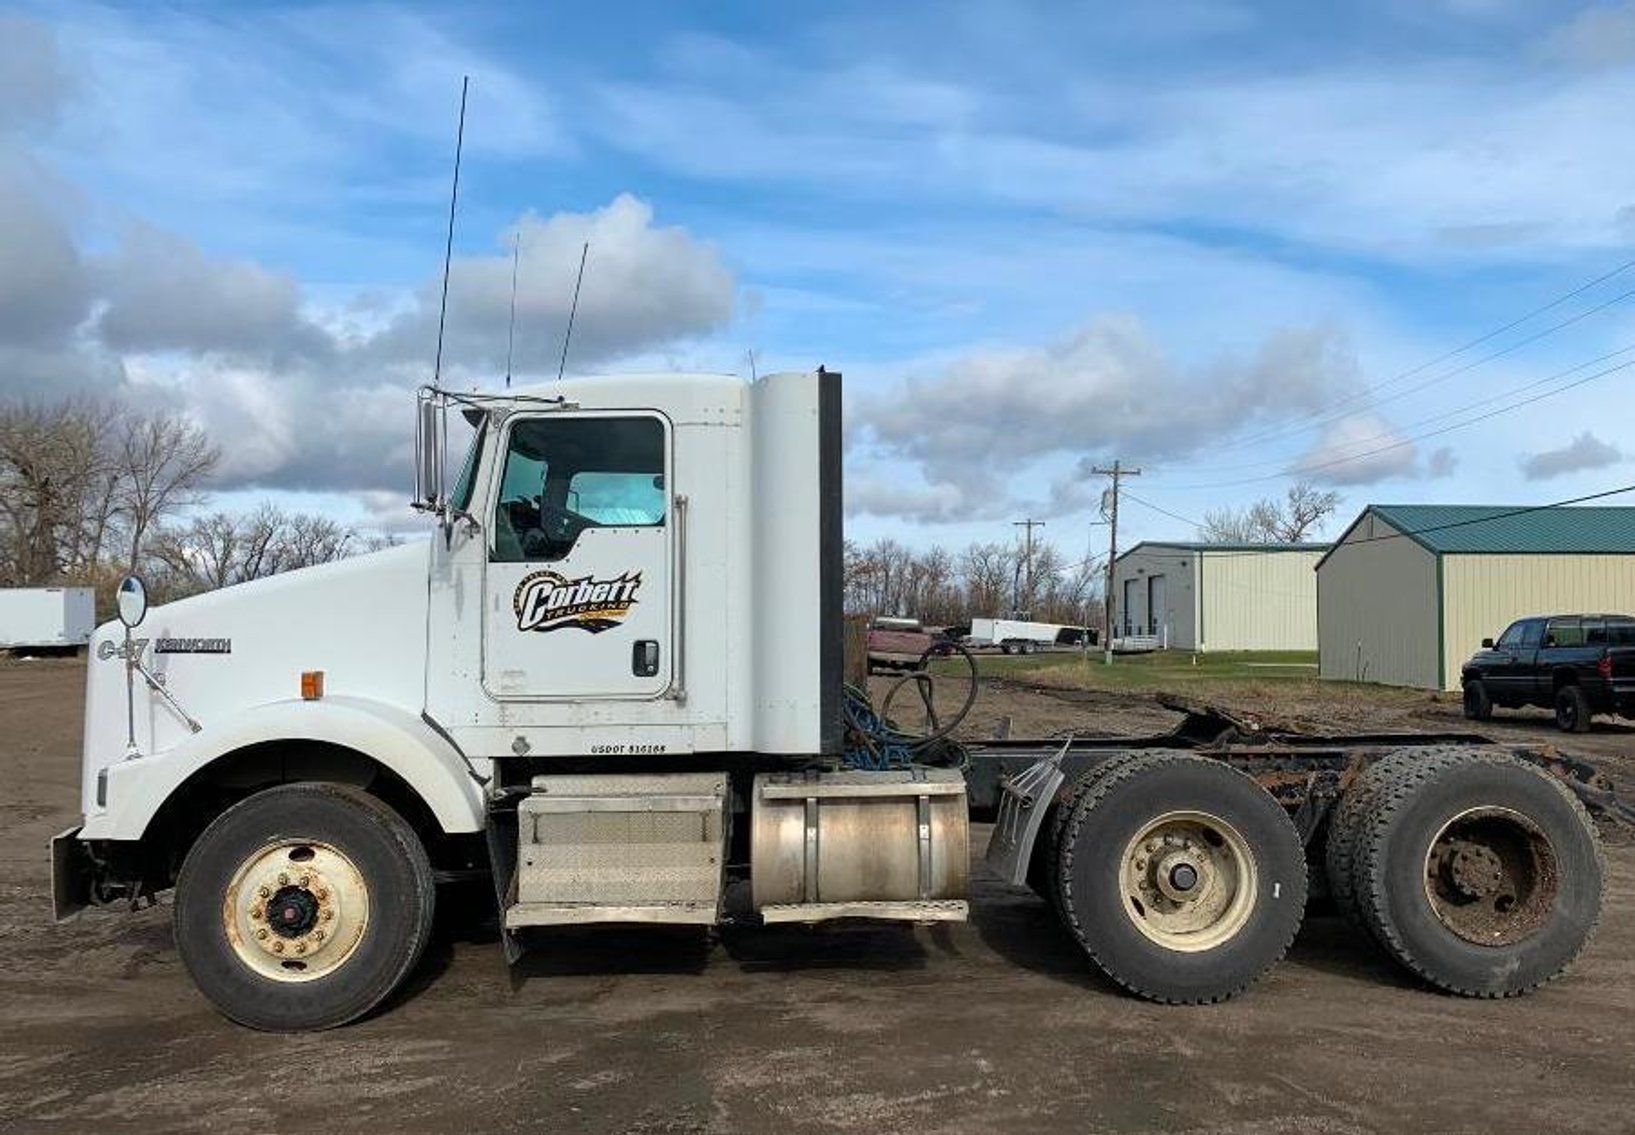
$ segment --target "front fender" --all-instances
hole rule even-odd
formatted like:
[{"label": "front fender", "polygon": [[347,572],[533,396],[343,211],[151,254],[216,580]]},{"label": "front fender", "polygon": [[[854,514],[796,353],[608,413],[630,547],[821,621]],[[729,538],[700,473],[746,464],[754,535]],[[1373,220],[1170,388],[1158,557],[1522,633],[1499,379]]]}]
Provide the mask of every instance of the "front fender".
[{"label": "front fender", "polygon": [[484,797],[475,772],[452,742],[412,712],[368,699],[339,696],[313,700],[292,700],[269,703],[238,714],[225,724],[209,726],[166,752],[117,762],[107,768],[106,809],[88,815],[79,839],[140,840],[158,809],[187,779],[219,758],[259,743],[311,741],[333,744],[362,753],[396,773],[421,797],[446,834],[482,831],[484,823]]}]

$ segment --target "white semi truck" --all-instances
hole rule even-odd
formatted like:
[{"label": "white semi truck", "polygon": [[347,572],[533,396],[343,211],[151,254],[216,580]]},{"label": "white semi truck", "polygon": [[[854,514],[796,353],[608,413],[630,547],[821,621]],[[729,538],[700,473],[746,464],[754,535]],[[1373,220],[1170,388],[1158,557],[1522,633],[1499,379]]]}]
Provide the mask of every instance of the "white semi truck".
[{"label": "white semi truck", "polygon": [[[439,883],[477,876],[493,881],[508,958],[561,924],[965,918],[970,805],[998,812],[988,863],[1045,894],[1087,959],[1135,994],[1165,1002],[1216,1001],[1244,989],[1283,955],[1304,916],[1310,859],[1354,921],[1435,987],[1490,997],[1523,991],[1559,972],[1582,948],[1599,913],[1603,874],[1595,833],[1576,795],[1605,793],[1591,770],[1455,738],[1306,738],[1255,733],[1192,717],[1172,736],[1125,741],[997,742],[976,749],[968,776],[899,734],[869,743],[842,685],[840,378],[822,370],[759,379],[680,375],[576,380],[493,396],[424,391],[417,409],[418,506],[436,518],[431,539],[148,609],[139,580],[125,582],[119,623],[99,628],[91,645],[84,732],[82,822],[52,842],[57,917],[91,903],[140,903],[173,888],[176,947],[199,989],[229,1018],[260,1029],[306,1030],[345,1024],[381,1004],[414,967],[430,932]],[[462,466],[445,480],[447,416],[455,411],[476,428]]]}]

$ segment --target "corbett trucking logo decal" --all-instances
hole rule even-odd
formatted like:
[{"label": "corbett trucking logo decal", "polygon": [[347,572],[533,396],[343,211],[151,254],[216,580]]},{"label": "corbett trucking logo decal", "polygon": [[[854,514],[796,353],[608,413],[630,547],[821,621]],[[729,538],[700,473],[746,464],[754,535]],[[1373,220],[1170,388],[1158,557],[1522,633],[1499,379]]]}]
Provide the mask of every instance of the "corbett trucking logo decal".
[{"label": "corbett trucking logo decal", "polygon": [[568,627],[599,633],[619,625],[637,602],[636,595],[641,584],[641,572],[626,572],[614,578],[601,580],[586,576],[571,580],[554,571],[542,570],[524,576],[513,597],[519,631],[552,631]]}]

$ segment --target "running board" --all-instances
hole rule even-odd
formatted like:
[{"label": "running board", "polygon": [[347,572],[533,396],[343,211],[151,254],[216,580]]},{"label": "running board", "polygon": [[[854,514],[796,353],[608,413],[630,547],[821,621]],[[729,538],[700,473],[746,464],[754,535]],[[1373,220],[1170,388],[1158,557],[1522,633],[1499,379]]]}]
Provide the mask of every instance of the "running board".
[{"label": "running board", "polygon": [[969,913],[968,903],[962,900],[924,900],[920,901],[867,901],[769,905],[760,908],[759,913],[765,923],[817,922],[841,919],[862,919],[917,922],[953,922],[966,921]]},{"label": "running board", "polygon": [[718,920],[716,903],[670,903],[639,905],[604,905],[534,902],[518,902],[505,910],[504,924],[507,931],[525,927],[602,924],[669,924],[712,925]]}]

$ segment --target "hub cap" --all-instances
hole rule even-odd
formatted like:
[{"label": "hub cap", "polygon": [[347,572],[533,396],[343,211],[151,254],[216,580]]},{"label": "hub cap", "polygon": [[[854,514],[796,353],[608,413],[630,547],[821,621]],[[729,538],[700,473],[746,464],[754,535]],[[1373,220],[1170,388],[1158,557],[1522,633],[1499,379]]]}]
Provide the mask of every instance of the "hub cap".
[{"label": "hub cap", "polygon": [[267,845],[244,860],[228,884],[222,911],[224,930],[237,958],[260,976],[282,982],[310,981],[333,971],[350,957],[363,937],[370,913],[369,891],[361,874],[346,855],[331,845],[315,842],[285,841]]},{"label": "hub cap", "polygon": [[1426,854],[1425,893],[1438,919],[1460,938],[1479,945],[1498,946],[1513,944],[1538,931],[1548,920],[1559,890],[1560,875],[1556,855],[1541,829],[1527,817],[1508,808],[1476,808],[1458,815],[1438,832]]},{"label": "hub cap", "polygon": [[1121,861],[1125,912],[1142,934],[1169,949],[1190,953],[1215,948],[1235,936],[1248,921],[1254,906],[1258,887],[1253,856],[1241,832],[1221,818],[1205,812],[1187,811],[1163,814],[1144,826],[1130,842]]}]

